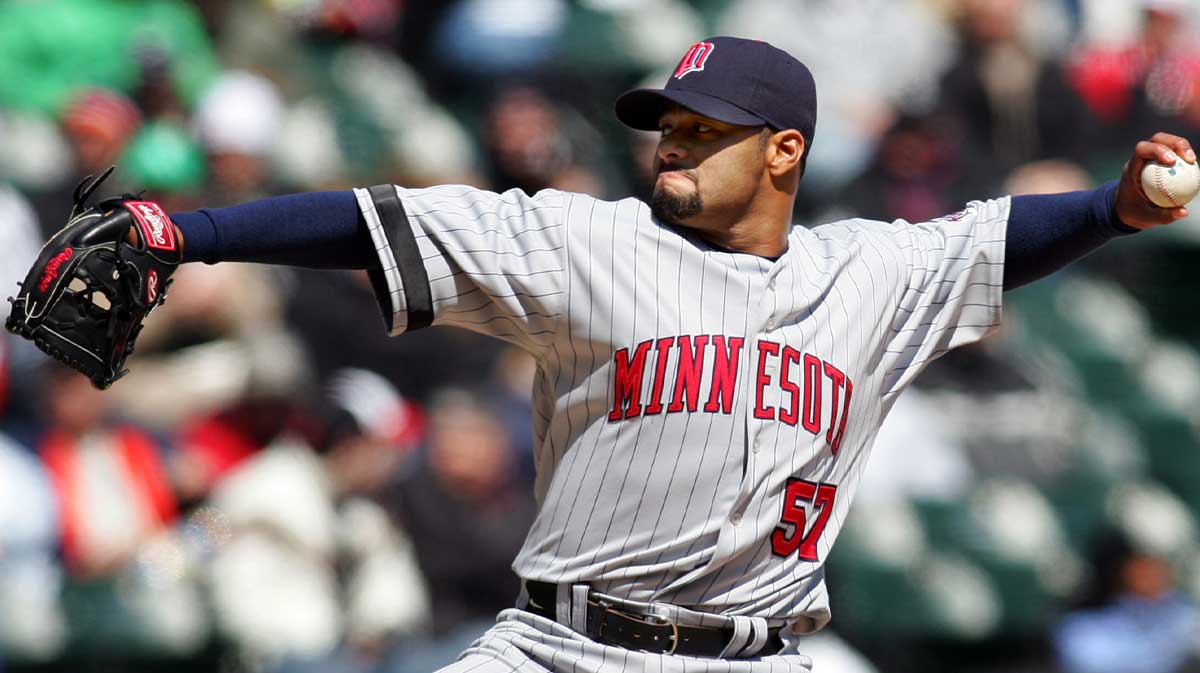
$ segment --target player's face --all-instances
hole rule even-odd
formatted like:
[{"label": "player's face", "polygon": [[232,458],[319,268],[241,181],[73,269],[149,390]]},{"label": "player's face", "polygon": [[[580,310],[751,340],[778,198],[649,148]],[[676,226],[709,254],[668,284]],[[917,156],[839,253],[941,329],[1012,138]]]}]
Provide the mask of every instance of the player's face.
[{"label": "player's face", "polygon": [[655,157],[654,168],[657,175],[651,204],[654,215],[663,221],[702,229],[727,227],[745,213],[758,187],[763,168],[762,127],[737,126],[707,118],[685,109],[677,107],[666,111],[658,121],[661,134]]}]

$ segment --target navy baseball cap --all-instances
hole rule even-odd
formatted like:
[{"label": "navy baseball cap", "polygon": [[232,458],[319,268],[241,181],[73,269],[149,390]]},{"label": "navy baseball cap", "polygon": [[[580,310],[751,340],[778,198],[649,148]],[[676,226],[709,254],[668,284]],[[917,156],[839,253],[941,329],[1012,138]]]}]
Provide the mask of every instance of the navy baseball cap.
[{"label": "navy baseball cap", "polygon": [[642,88],[626,92],[617,99],[615,107],[617,117],[626,125],[639,130],[657,130],[660,115],[673,103],[709,118],[740,126],[767,126],[775,130],[796,129],[803,135],[807,147],[812,145],[816,120],[816,94],[814,78],[806,66],[786,52],[765,42],[721,35],[691,45],[663,89]]}]

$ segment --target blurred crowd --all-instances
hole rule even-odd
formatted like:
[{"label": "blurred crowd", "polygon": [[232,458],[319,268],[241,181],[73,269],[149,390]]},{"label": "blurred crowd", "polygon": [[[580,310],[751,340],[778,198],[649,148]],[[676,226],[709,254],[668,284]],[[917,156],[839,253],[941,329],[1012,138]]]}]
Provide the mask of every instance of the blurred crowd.
[{"label": "blurred crowd", "polygon": [[[639,84],[661,85],[689,44],[706,35],[731,34],[767,40],[807,62],[816,77],[821,109],[795,217],[798,227],[849,217],[919,221],[952,212],[971,199],[1091,188],[1118,175],[1135,142],[1160,129],[1200,141],[1200,7],[1192,0],[8,0],[0,3],[0,282],[15,288],[47,236],[63,224],[78,180],[117,166],[106,192],[142,192],[171,211],[227,205],[263,196],[392,182],[409,186],[458,183],[499,190],[557,188],[612,198],[649,195],[655,134],[628,131],[610,113],[614,96]],[[534,515],[530,395],[536,364],[525,354],[473,334],[437,328],[389,339],[363,273],[225,264],[180,269],[166,305],[149,320],[127,377],[102,394],[19,339],[0,340],[0,670],[163,670],[364,673],[426,673],[453,659],[519,592],[510,564]],[[829,564],[835,633],[812,641],[818,671],[1030,671],[1167,673],[1200,669],[1200,439],[1200,324],[1193,319],[1200,261],[1200,221],[1112,244],[1071,270],[1007,296],[1005,328],[995,339],[944,358],[897,405],[882,432],[849,524]]]}]

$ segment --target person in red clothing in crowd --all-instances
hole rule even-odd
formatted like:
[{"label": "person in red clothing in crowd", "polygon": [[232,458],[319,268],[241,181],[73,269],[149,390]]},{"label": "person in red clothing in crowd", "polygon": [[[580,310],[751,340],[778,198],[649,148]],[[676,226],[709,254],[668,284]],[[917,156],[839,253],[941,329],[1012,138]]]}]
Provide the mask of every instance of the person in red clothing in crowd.
[{"label": "person in red clothing in crowd", "polygon": [[134,426],[112,421],[105,396],[71,370],[56,366],[47,378],[44,394],[47,423],[38,443],[38,453],[51,476],[60,511],[61,544],[68,569],[76,578],[89,579],[110,576],[121,569],[149,538],[170,526],[176,518],[176,503],[162,459],[160,445],[148,433]]},{"label": "person in red clothing in crowd", "polygon": [[1093,133],[1102,153],[1122,162],[1128,141],[1147,129],[1172,128],[1181,135],[1190,136],[1200,131],[1200,46],[1189,20],[1194,8],[1192,0],[1142,0],[1140,30],[1134,39],[1122,44],[1094,44],[1085,46],[1070,57],[1066,65],[1066,78],[1101,124]]}]

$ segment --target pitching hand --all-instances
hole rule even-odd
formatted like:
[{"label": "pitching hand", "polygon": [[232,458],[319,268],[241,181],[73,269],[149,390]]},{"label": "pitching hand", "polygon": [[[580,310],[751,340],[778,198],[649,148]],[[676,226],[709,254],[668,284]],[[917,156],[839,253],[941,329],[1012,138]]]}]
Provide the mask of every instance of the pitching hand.
[{"label": "pitching hand", "polygon": [[1159,132],[1149,140],[1140,142],[1136,145],[1133,156],[1126,164],[1119,184],[1115,207],[1116,213],[1121,222],[1138,229],[1146,229],[1157,225],[1168,224],[1188,216],[1188,211],[1185,207],[1165,208],[1157,206],[1148,199],[1141,185],[1141,172],[1149,161],[1156,161],[1166,164],[1172,164],[1177,160],[1196,161],[1196,155],[1186,138]]}]

